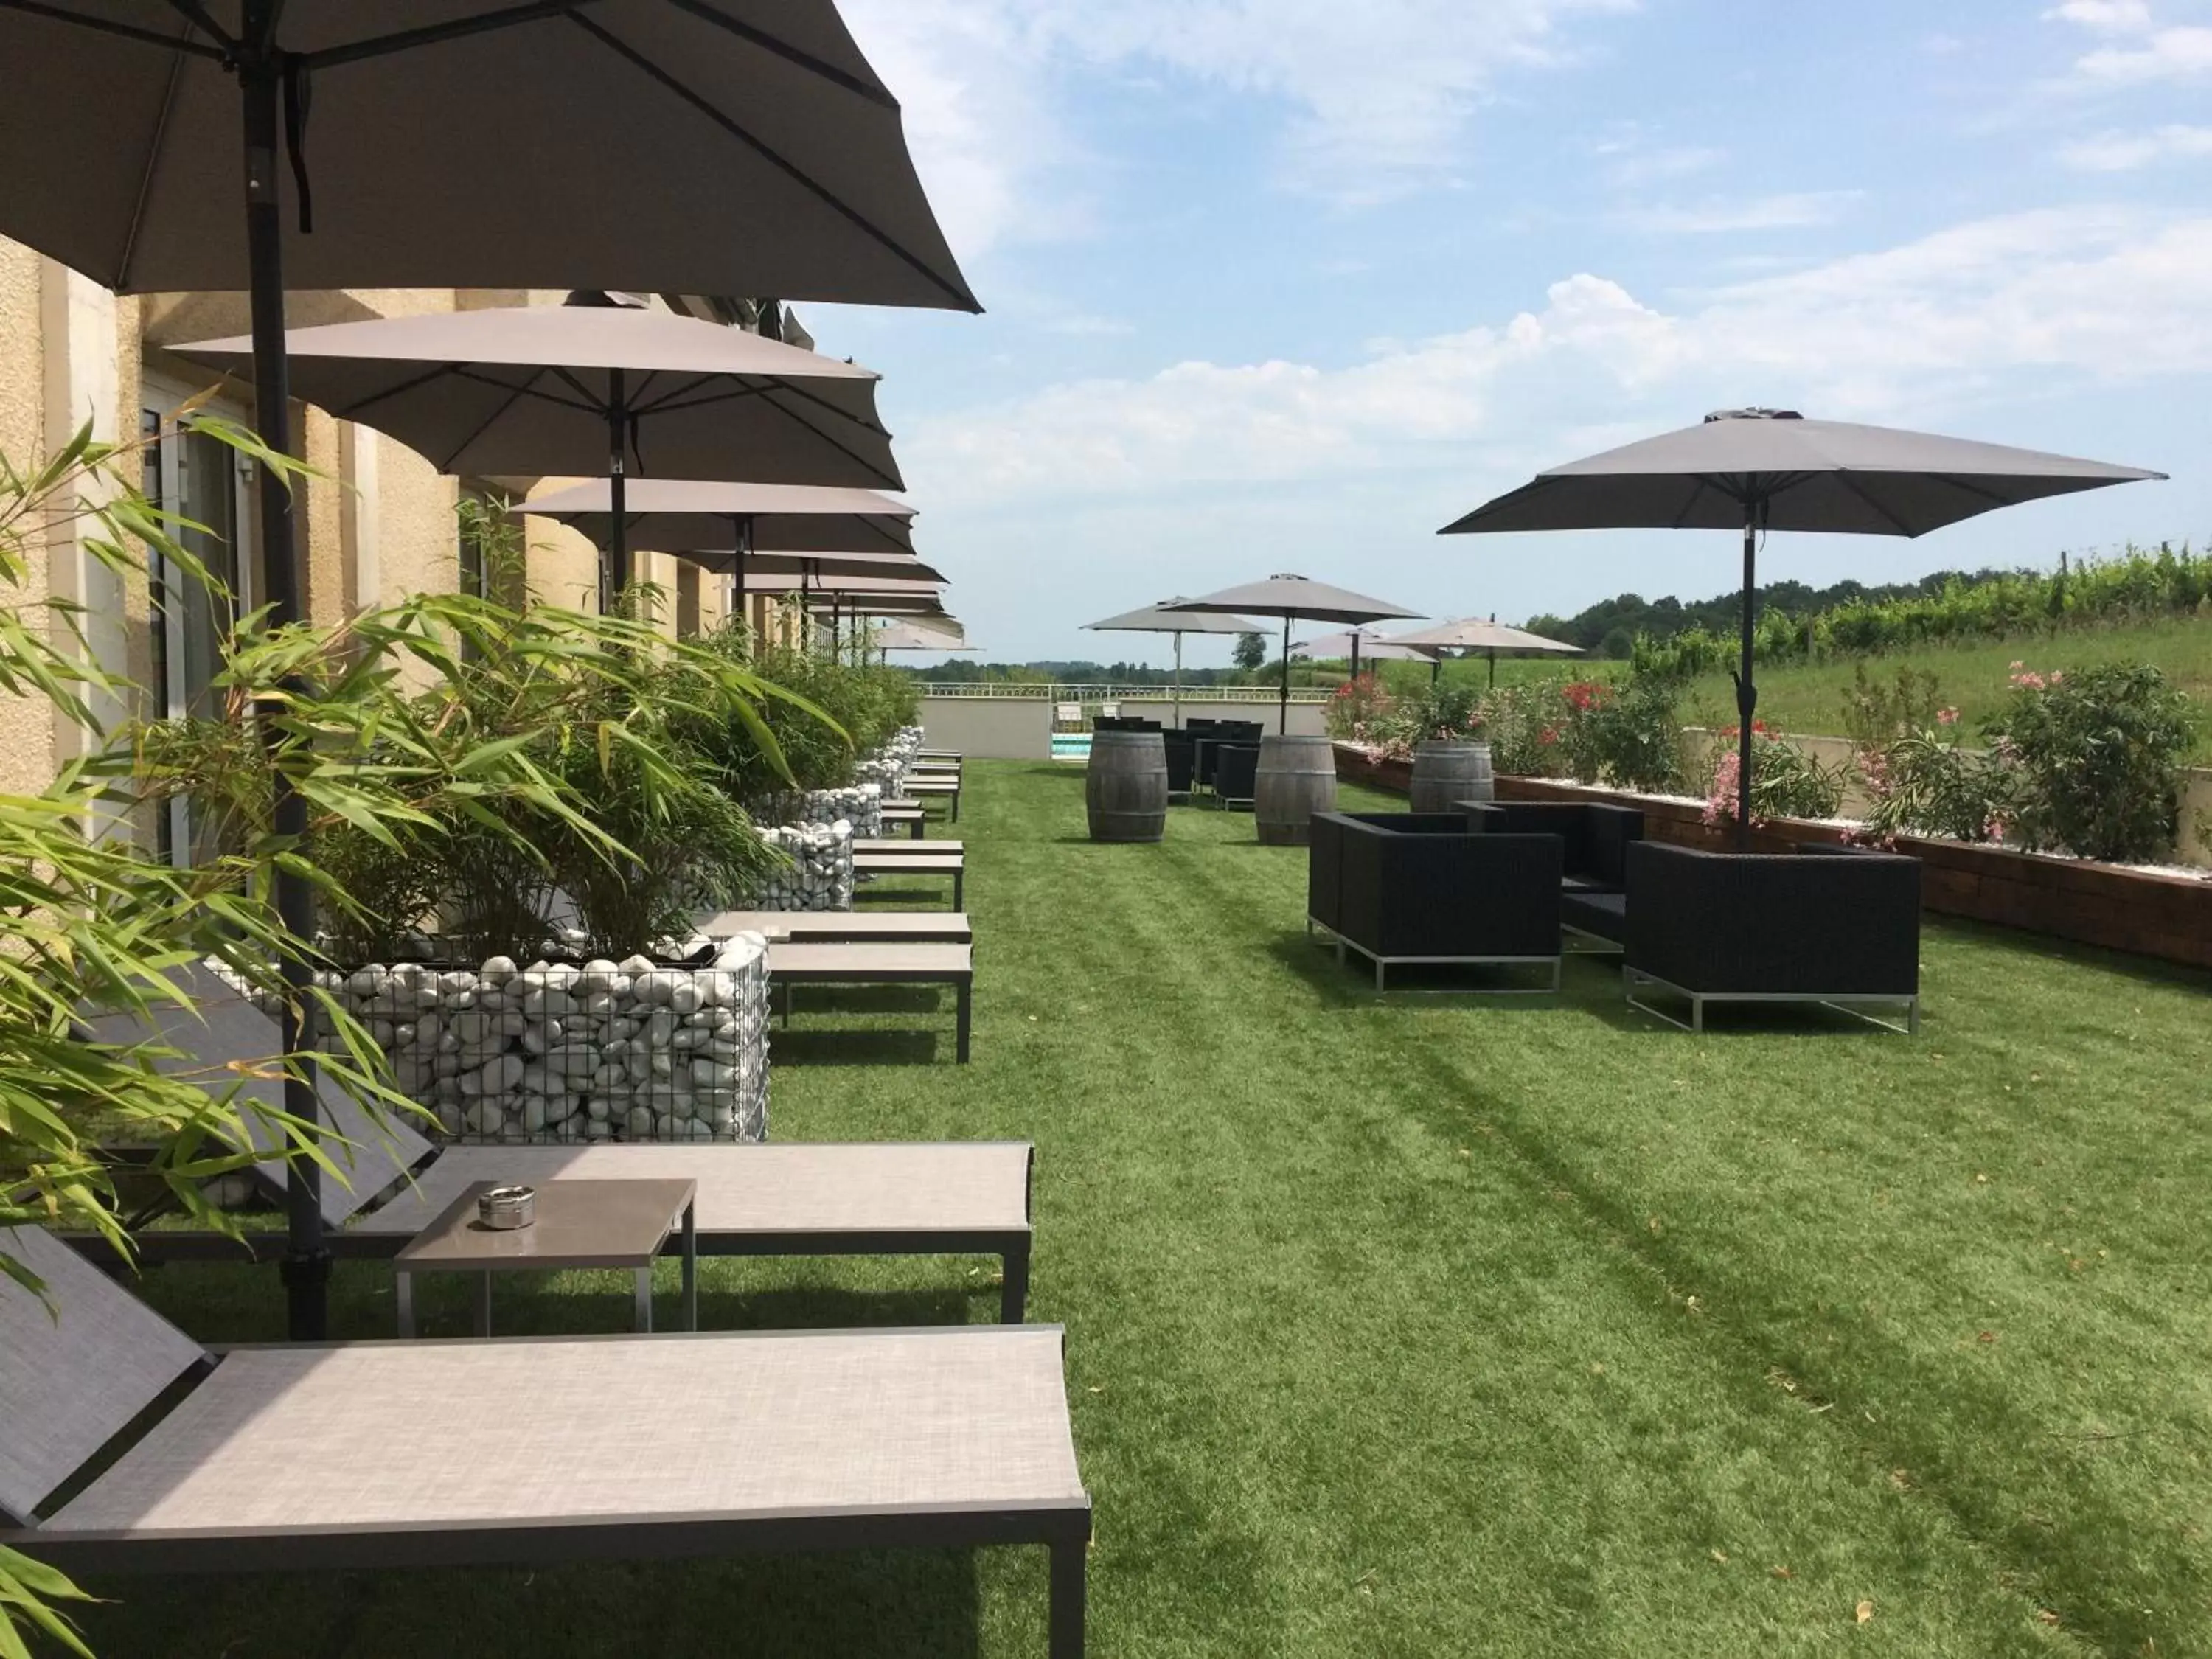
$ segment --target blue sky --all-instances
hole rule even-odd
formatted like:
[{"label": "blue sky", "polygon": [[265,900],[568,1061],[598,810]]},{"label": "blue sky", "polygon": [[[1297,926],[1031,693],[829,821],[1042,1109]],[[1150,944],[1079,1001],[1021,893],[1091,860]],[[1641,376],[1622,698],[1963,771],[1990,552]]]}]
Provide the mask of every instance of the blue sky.
[{"label": "blue sky", "polygon": [[[1168,660],[1165,638],[1083,634],[1079,623],[1160,598],[1292,570],[1443,616],[1568,612],[1621,590],[1705,595],[1733,584],[1732,538],[1670,533],[1437,538],[1436,527],[1542,467],[1743,403],[1942,431],[2159,468],[2175,478],[1994,514],[1922,539],[1776,537],[1763,568],[1776,577],[1873,580],[2211,533],[2212,0],[1783,5],[1750,0],[842,0],[851,27],[900,99],[923,178],[987,316],[800,307],[822,346],[879,368],[924,547],[987,657]],[[1193,663],[1225,660],[1226,644],[1192,641]]]}]

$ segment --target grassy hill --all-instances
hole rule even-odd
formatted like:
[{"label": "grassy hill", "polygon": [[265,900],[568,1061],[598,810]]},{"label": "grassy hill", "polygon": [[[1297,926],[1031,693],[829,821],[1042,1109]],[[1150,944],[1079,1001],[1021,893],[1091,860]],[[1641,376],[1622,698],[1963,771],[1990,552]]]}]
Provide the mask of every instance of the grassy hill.
[{"label": "grassy hill", "polygon": [[[2195,762],[2212,766],[2212,618],[2190,617],[2076,629],[1952,646],[1925,646],[1905,652],[1760,667],[1758,676],[1760,717],[1787,732],[1840,735],[1845,696],[1853,683],[1855,665],[1863,662],[1870,678],[1890,681],[1903,665],[1936,674],[1945,700],[1958,708],[1970,727],[1997,710],[2008,696],[2009,665],[2016,659],[2039,672],[2073,670],[2117,659],[2144,659],[2157,665],[2197,702],[2205,713]],[[1626,664],[1611,661],[1501,660],[1498,681],[1563,678],[1613,679],[1626,672]],[[1735,718],[1733,688],[1724,673],[1699,676],[1685,706],[1685,719],[1692,724],[1729,724]],[[1407,689],[1427,679],[1428,671],[1416,664],[1389,664],[1382,668],[1387,684]],[[1479,684],[1487,679],[1488,664],[1476,660],[1447,664],[1445,675]]]}]

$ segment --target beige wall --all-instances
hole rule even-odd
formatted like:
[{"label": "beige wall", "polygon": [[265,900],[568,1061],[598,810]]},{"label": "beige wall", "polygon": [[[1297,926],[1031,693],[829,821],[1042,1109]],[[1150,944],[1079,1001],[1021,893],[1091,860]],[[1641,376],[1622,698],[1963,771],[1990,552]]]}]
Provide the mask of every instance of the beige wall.
[{"label": "beige wall", "polygon": [[[188,390],[215,383],[215,377],[164,349],[183,341],[246,331],[249,320],[242,295],[174,295],[119,299],[18,244],[0,238],[0,453],[20,467],[44,458],[90,412],[104,437],[135,435],[146,375]],[[459,574],[454,508],[460,484],[395,441],[300,405],[294,410],[295,449],[319,475],[304,486],[297,513],[310,618],[327,625],[367,606],[456,589]],[[91,603],[102,660],[142,684],[151,675],[152,630],[145,580],[108,583],[74,545],[36,549],[25,582],[0,592],[0,602],[21,608],[75,594]],[[356,290],[288,296],[288,319],[295,325],[503,305],[559,303],[560,290]],[[0,699],[0,788],[33,790],[42,786],[75,740],[66,724],[43,699]],[[531,592],[545,603],[596,608],[598,553],[585,537],[562,525],[535,517],[525,520]],[[723,619],[726,583],[665,558],[641,562],[642,573],[667,588],[661,626],[673,634],[679,620],[704,632]],[[520,499],[535,479],[471,480],[491,493]],[[251,419],[251,388],[230,384],[222,394],[241,417]]]},{"label": "beige wall", "polygon": [[[21,246],[0,239],[0,452],[20,467],[45,449],[40,259]],[[25,697],[0,697],[0,787],[10,791],[36,790],[52,775],[52,714],[41,700]],[[45,562],[34,556],[22,584],[0,595],[0,601],[16,607],[41,605],[49,595]]]}]

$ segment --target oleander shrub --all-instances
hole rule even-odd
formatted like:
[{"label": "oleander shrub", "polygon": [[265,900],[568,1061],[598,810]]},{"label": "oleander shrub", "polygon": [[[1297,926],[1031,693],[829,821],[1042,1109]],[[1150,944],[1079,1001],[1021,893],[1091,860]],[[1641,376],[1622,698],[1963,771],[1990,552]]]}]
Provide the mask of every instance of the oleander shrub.
[{"label": "oleander shrub", "polygon": [[[1845,784],[1844,768],[1823,763],[1811,754],[1774,732],[1761,721],[1753,721],[1751,816],[1754,825],[1783,817],[1816,819],[1833,817],[1841,809]],[[1703,817],[1711,825],[1733,824],[1736,820],[1740,779],[1739,726],[1731,726],[1719,733],[1726,746],[1717,754]]]},{"label": "oleander shrub", "polygon": [[1683,788],[1687,780],[1680,708],[1685,683],[1674,676],[1647,672],[1632,674],[1584,712],[1595,765],[1603,779],[1625,788],[1654,793],[1674,793]]},{"label": "oleander shrub", "polygon": [[2169,857],[2177,836],[2185,763],[2195,739],[2195,715],[2189,698],[2154,665],[2138,662],[2112,663],[2069,672],[2039,673],[2014,663],[2010,703],[1984,726],[1998,756],[2017,775],[2016,817],[2007,837],[2026,848],[2115,862],[2149,862]]}]

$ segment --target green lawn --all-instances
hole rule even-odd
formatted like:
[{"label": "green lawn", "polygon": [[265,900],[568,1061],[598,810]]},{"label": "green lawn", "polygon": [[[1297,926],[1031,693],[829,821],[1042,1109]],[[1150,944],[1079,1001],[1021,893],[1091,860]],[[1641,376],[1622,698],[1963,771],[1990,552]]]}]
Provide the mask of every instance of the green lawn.
[{"label": "green lawn", "polygon": [[[806,1011],[781,1046],[770,1121],[780,1138],[1030,1136],[1038,1145],[1035,1318],[1065,1322],[1077,1445],[1097,1511],[1090,1628],[1100,1656],[2157,1654],[2212,1652],[2212,981],[1993,931],[1930,924],[1923,1035],[1912,1040],[1817,1016],[1768,1016],[1694,1037],[1628,1014],[1601,960],[1571,960],[1558,1000],[1374,994],[1303,933],[1304,852],[1255,846],[1250,817],[1177,809],[1164,847],[1088,845],[1076,770],[976,763],[963,806],[980,968],[975,1063],[950,1064],[950,1013],[875,998],[859,1033]],[[85,1621],[105,1655],[197,1656],[1042,1654],[1041,1551],[627,1568],[100,1584],[123,1600]],[[987,1263],[713,1263],[706,1310],[727,1324],[844,1324],[992,1317]],[[204,1339],[274,1335],[281,1297],[266,1269],[168,1268],[148,1293]],[[505,1329],[619,1328],[624,1307],[612,1279],[501,1291]],[[389,1275],[362,1264],[341,1273],[337,1316],[347,1334],[389,1331]],[[465,1328],[459,1285],[442,1328]]]}]

